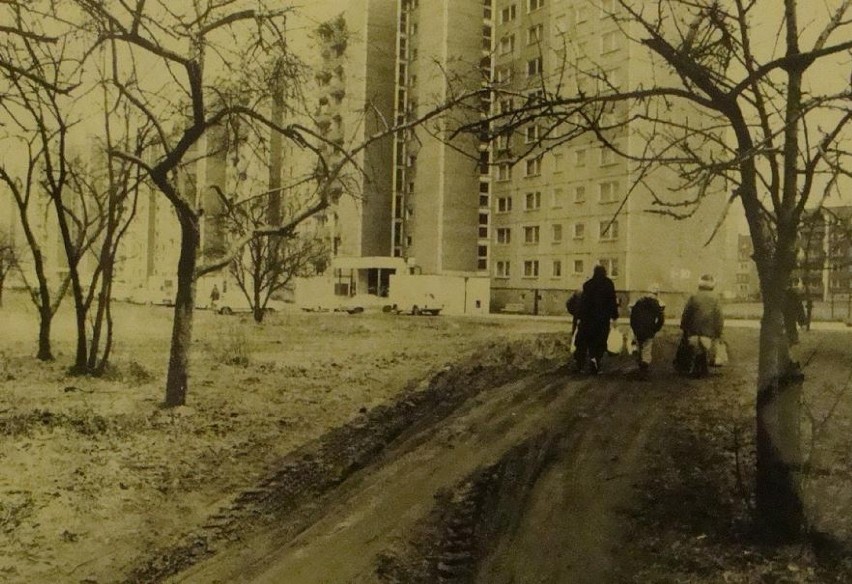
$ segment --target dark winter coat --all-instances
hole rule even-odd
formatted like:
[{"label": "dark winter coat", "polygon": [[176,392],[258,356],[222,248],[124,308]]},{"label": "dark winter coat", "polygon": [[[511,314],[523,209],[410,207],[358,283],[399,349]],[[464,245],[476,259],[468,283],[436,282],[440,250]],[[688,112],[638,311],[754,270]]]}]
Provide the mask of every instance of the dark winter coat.
[{"label": "dark winter coat", "polygon": [[803,305],[802,296],[796,289],[789,289],[785,292],[784,307],[784,321],[787,334],[789,340],[794,343],[798,341],[798,334],[797,325],[804,326],[807,322],[807,316]]},{"label": "dark winter coat", "polygon": [[594,276],[584,283],[582,293],[582,300],[580,308],[580,322],[595,323],[608,323],[611,319],[618,319],[618,304],[613,281],[605,276]]},{"label": "dark winter coat", "polygon": [[569,314],[573,317],[578,318],[580,313],[581,308],[582,296],[581,292],[575,291],[569,298],[566,302],[566,309]]},{"label": "dark winter coat", "polygon": [[681,321],[681,328],[687,336],[697,335],[715,338],[721,337],[724,324],[724,320],[719,299],[716,294],[708,291],[701,290],[690,297],[684,309]]},{"label": "dark winter coat", "polygon": [[658,299],[653,296],[643,296],[636,301],[631,310],[630,315],[630,324],[634,334],[639,342],[652,338],[662,327],[664,323],[664,310]]}]

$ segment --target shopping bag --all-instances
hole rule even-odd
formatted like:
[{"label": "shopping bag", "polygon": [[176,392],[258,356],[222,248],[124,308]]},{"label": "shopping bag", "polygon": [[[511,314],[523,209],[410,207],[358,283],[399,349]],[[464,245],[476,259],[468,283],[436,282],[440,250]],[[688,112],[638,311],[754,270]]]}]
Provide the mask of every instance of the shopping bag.
[{"label": "shopping bag", "polygon": [[726,365],[728,362],[728,353],[726,341],[718,339],[714,343],[714,347],[712,364],[717,367]]},{"label": "shopping bag", "polygon": [[607,352],[613,355],[618,355],[624,350],[624,336],[620,331],[613,327],[610,331],[607,340]]}]

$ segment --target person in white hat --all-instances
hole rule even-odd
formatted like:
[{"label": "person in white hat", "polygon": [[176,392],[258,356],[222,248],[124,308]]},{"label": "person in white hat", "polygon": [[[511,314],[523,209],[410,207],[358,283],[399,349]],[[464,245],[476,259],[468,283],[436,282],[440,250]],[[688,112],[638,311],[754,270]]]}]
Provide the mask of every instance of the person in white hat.
[{"label": "person in white hat", "polygon": [[654,284],[649,287],[649,291],[636,300],[630,311],[630,325],[637,343],[637,357],[640,374],[646,374],[652,361],[653,343],[654,337],[662,327],[665,321],[664,306],[659,299],[659,285]]},{"label": "person in white hat", "polygon": [[699,290],[688,299],[681,318],[681,328],[686,342],[691,350],[691,358],[684,368],[685,372],[697,376],[701,376],[707,373],[709,364],[711,350],[715,341],[721,338],[724,324],[724,320],[719,297],[714,293],[715,279],[712,275],[704,274],[699,280]]}]

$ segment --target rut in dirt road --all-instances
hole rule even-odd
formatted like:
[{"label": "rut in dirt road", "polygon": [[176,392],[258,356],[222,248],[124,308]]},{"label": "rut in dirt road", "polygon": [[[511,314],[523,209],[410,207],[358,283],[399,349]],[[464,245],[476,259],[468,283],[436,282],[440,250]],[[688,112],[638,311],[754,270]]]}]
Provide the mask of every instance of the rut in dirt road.
[{"label": "rut in dirt road", "polygon": [[[494,540],[472,542],[471,549],[450,559],[461,563],[455,567],[440,559],[428,569],[423,581],[470,581],[478,570],[478,582],[607,582],[612,553],[620,538],[616,511],[629,497],[632,469],[646,432],[654,425],[653,396],[647,392],[648,385],[631,382],[618,371],[592,378],[568,376],[564,371],[535,375],[483,392],[436,425],[415,432],[389,447],[380,461],[359,471],[321,502],[321,517],[295,538],[270,529],[257,534],[174,578],[171,582],[212,584],[233,582],[291,584],[395,581],[377,574],[377,565],[390,549],[399,549],[424,523],[443,493],[451,492],[483,469],[496,468],[522,446],[528,460],[503,473],[499,485],[491,485],[491,501],[479,507],[473,520]],[[396,581],[417,581],[412,575]]]}]

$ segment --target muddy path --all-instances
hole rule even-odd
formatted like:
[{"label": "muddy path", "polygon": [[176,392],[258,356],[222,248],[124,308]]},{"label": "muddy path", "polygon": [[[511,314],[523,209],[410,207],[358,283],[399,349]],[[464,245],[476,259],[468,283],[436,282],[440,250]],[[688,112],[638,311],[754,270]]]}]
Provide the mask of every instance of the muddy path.
[{"label": "muddy path", "polygon": [[489,584],[535,582],[604,584],[616,580],[617,564],[613,558],[621,543],[621,511],[631,504],[632,487],[642,472],[642,447],[647,436],[661,420],[656,406],[677,381],[668,378],[642,382],[631,378],[627,359],[612,360],[606,373],[596,377],[577,376],[553,366],[541,373],[531,370],[510,380],[498,379],[444,416],[410,428],[383,449],[380,455],[336,486],[302,506],[301,521],[272,523],[249,534],[235,534],[233,542],[220,547],[215,554],[166,581],[176,583],[285,583],[290,584],[368,582],[480,582]]}]

